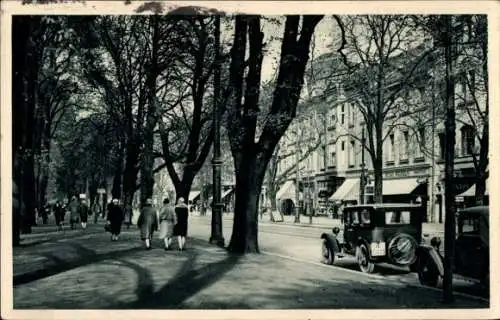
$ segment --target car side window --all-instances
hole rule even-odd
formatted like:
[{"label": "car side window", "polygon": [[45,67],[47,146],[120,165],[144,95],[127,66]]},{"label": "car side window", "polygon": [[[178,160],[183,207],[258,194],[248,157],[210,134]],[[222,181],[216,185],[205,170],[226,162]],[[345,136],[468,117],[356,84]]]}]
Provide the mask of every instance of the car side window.
[{"label": "car side window", "polygon": [[479,219],[474,217],[467,217],[469,218],[461,219],[459,222],[459,233],[472,234],[479,234]]},{"label": "car side window", "polygon": [[408,211],[386,211],[385,214],[385,222],[388,226],[389,225],[410,224],[410,212]]},{"label": "car side window", "polygon": [[351,216],[353,226],[354,225],[358,225],[360,224],[359,213],[357,211],[353,211],[352,213],[351,211]]},{"label": "car side window", "polygon": [[361,216],[361,223],[364,224],[369,224],[371,223],[370,216],[370,212],[366,209],[364,209],[360,212]]}]

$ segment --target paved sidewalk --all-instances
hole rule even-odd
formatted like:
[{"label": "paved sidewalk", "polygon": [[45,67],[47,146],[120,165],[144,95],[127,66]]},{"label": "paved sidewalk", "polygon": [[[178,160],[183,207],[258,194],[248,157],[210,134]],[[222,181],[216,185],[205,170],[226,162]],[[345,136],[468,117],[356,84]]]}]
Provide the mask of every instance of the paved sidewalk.
[{"label": "paved sidewalk", "polygon": [[121,309],[202,309],[339,308],[440,308],[447,307],[474,308],[489,307],[487,302],[458,297],[454,306],[441,305],[441,295],[439,291],[368,276],[328,266],[295,261],[272,255],[230,255],[223,249],[209,245],[205,240],[188,238],[188,249],[182,253],[176,250],[164,252],[158,239],[154,239],[154,250],[145,251],[138,239],[138,230],[134,228],[124,232],[119,242],[110,242],[107,234],[97,231],[98,225],[93,233],[86,234],[82,232],[60,239],[58,235],[50,234],[44,243],[14,249],[14,308]]}]

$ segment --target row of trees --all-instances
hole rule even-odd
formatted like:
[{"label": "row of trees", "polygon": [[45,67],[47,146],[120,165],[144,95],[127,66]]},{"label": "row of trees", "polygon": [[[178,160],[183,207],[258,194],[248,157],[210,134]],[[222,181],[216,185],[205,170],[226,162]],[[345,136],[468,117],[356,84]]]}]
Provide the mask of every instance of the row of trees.
[{"label": "row of trees", "polygon": [[[214,95],[213,74],[215,63],[215,19],[211,16],[155,16],[15,17],[13,26],[17,41],[13,47],[14,84],[14,179],[18,187],[21,206],[14,214],[14,230],[18,230],[21,215],[23,226],[29,227],[34,207],[43,202],[51,172],[55,172],[59,193],[68,196],[88,188],[93,200],[97,190],[112,181],[112,194],[129,206],[135,192],[140,189],[142,201],[152,195],[154,173],[165,168],[173,182],[177,196],[187,198],[195,177],[209,155],[213,140],[212,111]],[[299,163],[324,142],[325,133],[317,123],[328,110],[329,101],[336,100],[338,92],[330,90],[342,82],[349,98],[356,100],[367,129],[367,151],[375,167],[376,199],[381,199],[383,142],[387,137],[382,128],[388,125],[397,126],[399,119],[409,114],[410,107],[402,108],[400,102],[409,90],[427,90],[432,78],[439,78],[440,51],[437,46],[423,46],[416,43],[427,36],[440,39],[435,17],[389,16],[363,16],[333,17],[341,36],[329,53],[336,62],[318,72],[311,55],[314,31],[323,16],[287,16],[271,22],[283,29],[275,77],[262,86],[262,63],[268,50],[262,25],[269,22],[259,16],[236,16],[223,18],[223,29],[232,37],[222,37],[220,59],[222,70],[220,109],[235,169],[236,195],[233,232],[228,249],[235,252],[259,252],[257,214],[262,186],[266,177],[270,199],[285,178],[300,171],[299,167],[291,168],[280,177],[277,170],[280,161],[293,155]],[[459,51],[456,55],[465,55],[485,72],[486,21],[481,16],[464,19],[462,24],[472,39],[461,46],[470,50]],[[307,142],[301,153],[283,154],[279,141],[297,117],[308,120],[315,131],[310,137],[302,135],[306,130],[296,130],[296,143]],[[487,113],[480,112],[484,129],[480,132],[482,148],[487,148]],[[487,88],[487,73],[482,80],[469,81],[478,95]],[[482,151],[476,162],[478,170],[486,173],[487,159]],[[482,173],[477,178],[484,179],[486,175]],[[478,109],[482,102],[476,98]]]}]

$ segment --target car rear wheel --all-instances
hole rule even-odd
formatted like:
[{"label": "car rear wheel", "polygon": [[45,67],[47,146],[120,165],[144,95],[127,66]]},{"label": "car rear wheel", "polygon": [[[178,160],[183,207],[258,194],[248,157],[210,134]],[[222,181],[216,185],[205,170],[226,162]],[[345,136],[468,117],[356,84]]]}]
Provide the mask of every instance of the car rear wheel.
[{"label": "car rear wheel", "polygon": [[423,285],[427,286],[438,287],[441,279],[438,268],[435,262],[432,258],[427,255],[423,255],[419,257],[418,266],[418,274],[419,282]]},{"label": "car rear wheel", "polygon": [[325,239],[322,244],[322,262],[329,265],[333,265],[335,258],[333,251],[328,244],[328,243]]},{"label": "car rear wheel", "polygon": [[356,248],[356,257],[361,271],[365,273],[373,273],[374,271],[375,265],[374,263],[370,261],[367,247],[363,244]]}]

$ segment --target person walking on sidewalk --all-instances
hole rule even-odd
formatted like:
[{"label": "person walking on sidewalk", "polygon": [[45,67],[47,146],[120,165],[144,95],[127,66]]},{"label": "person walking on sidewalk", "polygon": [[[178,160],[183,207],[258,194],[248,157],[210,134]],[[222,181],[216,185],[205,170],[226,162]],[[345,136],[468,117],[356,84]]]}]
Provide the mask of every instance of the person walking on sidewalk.
[{"label": "person walking on sidewalk", "polygon": [[85,199],[81,199],[81,201],[79,207],[79,215],[81,223],[82,229],[86,231],[88,218],[89,212],[89,208],[87,204]]},{"label": "person walking on sidewalk", "polygon": [[96,199],[93,204],[91,208],[91,211],[94,216],[94,224],[97,224],[99,216],[101,215],[101,205],[100,205],[98,200]]},{"label": "person walking on sidewalk", "polygon": [[174,233],[178,238],[179,250],[184,250],[185,243],[186,239],[185,238],[187,234],[188,214],[188,208],[184,200],[184,198],[180,197],[177,202],[175,209],[175,213],[177,218],[177,222],[174,228]]},{"label": "person walking on sidewalk", "polygon": [[140,229],[141,240],[145,241],[145,246],[146,250],[151,249],[151,242],[154,231],[158,229],[158,222],[156,213],[152,205],[152,198],[147,198],[138,219],[137,225]]},{"label": "person walking on sidewalk", "polygon": [[123,211],[119,204],[119,200],[115,198],[108,206],[107,211],[107,229],[111,234],[111,241],[117,241],[121,232],[121,228],[122,224],[124,218]]},{"label": "person walking on sidewalk", "polygon": [[132,219],[133,211],[132,204],[126,204],[124,210],[124,222],[128,231],[132,223]]},{"label": "person walking on sidewalk", "polygon": [[177,222],[175,211],[168,198],[165,198],[163,202],[163,206],[161,209],[159,216],[160,227],[159,234],[159,239],[163,239],[165,246],[165,250],[169,250],[171,242],[173,235],[173,231],[174,227]]},{"label": "person walking on sidewalk", "polygon": [[75,229],[75,224],[77,224],[79,220],[79,205],[77,200],[75,196],[73,196],[68,206],[69,207],[70,215],[70,225],[71,229]]},{"label": "person walking on sidewalk", "polygon": [[58,227],[58,231],[60,231],[63,229],[63,225],[65,213],[65,210],[62,205],[60,201],[57,201],[55,205],[54,206],[54,215],[57,227]]}]

